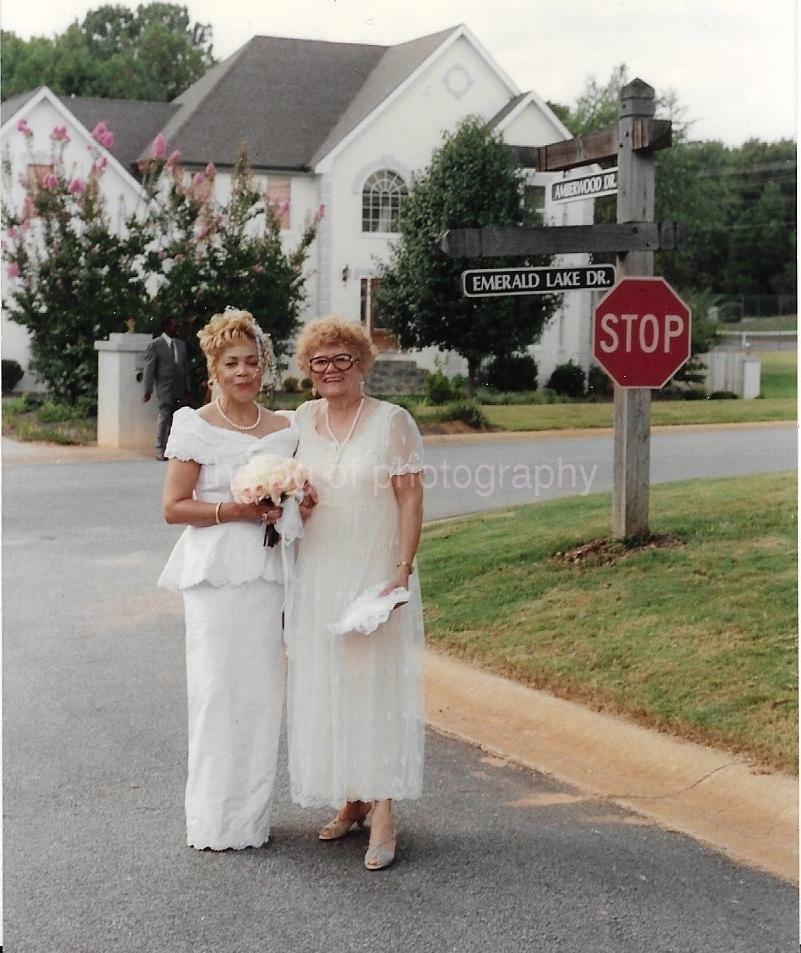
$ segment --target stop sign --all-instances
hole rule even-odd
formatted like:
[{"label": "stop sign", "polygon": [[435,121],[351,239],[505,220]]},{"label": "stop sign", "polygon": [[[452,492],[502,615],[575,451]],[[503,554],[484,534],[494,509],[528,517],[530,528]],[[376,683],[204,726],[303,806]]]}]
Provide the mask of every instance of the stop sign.
[{"label": "stop sign", "polygon": [[619,386],[633,388],[661,388],[690,357],[691,337],[691,310],[662,277],[630,277],[623,279],[606,294],[595,309],[593,328],[593,353],[596,360]]}]

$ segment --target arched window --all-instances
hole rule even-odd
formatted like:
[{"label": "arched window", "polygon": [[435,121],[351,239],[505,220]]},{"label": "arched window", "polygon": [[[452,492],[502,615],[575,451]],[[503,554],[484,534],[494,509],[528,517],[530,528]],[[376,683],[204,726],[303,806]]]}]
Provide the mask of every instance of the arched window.
[{"label": "arched window", "polygon": [[383,170],[368,176],[363,189],[363,217],[362,228],[363,232],[375,232],[394,233],[399,231],[400,212],[402,204],[408,193],[404,180],[396,173],[389,170]]}]

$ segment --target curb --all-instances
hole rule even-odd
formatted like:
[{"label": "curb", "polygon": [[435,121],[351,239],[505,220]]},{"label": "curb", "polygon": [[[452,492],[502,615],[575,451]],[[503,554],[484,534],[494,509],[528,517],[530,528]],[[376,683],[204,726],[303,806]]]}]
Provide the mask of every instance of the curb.
[{"label": "curb", "polygon": [[[685,833],[744,863],[791,882],[798,883],[798,779],[782,773],[756,773],[744,758],[644,728],[617,716],[597,712],[487,672],[429,649],[426,653],[426,720],[432,728],[562,781],[582,792],[575,796],[565,795],[566,803],[584,799],[609,801],[645,816],[663,827]],[[534,795],[530,803],[533,808],[540,803]]]}]

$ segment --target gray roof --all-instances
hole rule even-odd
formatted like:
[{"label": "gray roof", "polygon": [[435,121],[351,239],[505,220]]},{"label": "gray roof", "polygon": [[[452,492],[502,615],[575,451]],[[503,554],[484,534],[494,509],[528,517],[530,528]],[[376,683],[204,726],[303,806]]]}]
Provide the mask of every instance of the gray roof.
[{"label": "gray roof", "polygon": [[82,97],[61,97],[63,103],[90,132],[100,120],[104,121],[115,136],[115,143],[109,151],[127,170],[133,170],[143,152],[148,154],[153,140],[164,128],[178,108],[174,103]]},{"label": "gray roof", "polygon": [[[180,149],[184,163],[202,165],[212,161],[223,168],[235,164],[241,142],[248,141],[254,168],[308,171],[364,120],[452,34],[456,27],[394,46],[339,43],[257,35],[228,58],[215,66],[171,103],[84,97],[58,97],[90,132],[99,120],[105,121],[116,137],[111,152],[127,169],[135,169],[139,160],[149,158],[150,145],[159,132],[164,133],[169,150]],[[4,122],[32,97],[36,90],[13,97],[1,105]]]},{"label": "gray roof", "polygon": [[30,100],[38,90],[33,90],[17,94],[0,103],[0,123],[4,124]]},{"label": "gray roof", "polygon": [[[114,146],[108,151],[129,171],[134,170],[141,153],[148,152],[152,141],[180,107],[172,103],[87,97],[57,96],[60,100],[82,125],[91,131],[99,121],[104,121],[115,136]],[[28,102],[38,90],[34,90],[13,97],[2,103],[2,122],[4,123]]]},{"label": "gray roof", "polygon": [[488,121],[488,128],[493,129],[505,119],[530,93],[524,92],[514,97]]},{"label": "gray roof", "polygon": [[257,36],[206,74],[173,102],[181,107],[164,130],[169,149],[179,148],[185,162],[203,164],[211,160],[223,167],[234,164],[241,142],[250,144],[253,167],[308,171],[338,142],[351,131],[421,64],[451,33],[452,29],[391,47]]}]

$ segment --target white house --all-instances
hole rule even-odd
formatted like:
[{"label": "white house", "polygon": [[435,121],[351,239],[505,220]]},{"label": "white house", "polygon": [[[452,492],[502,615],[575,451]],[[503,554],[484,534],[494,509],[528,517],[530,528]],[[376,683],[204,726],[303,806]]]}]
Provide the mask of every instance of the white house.
[{"label": "white house", "polygon": [[[256,36],[169,104],[57,97],[46,87],[3,103],[0,139],[14,166],[49,161],[44,154],[30,159],[15,125],[24,117],[35,134],[34,143],[46,143],[54,124],[67,125],[71,137],[69,161],[87,162],[86,143],[93,125],[103,119],[116,135],[104,187],[112,200],[141,201],[135,170],[158,132],[163,132],[169,150],[180,149],[185,167],[199,170],[212,160],[218,169],[214,185],[221,197],[229,186],[239,144],[248,141],[254,170],[274,197],[291,202],[285,228],[288,243],[295,243],[306,219],[323,203],[327,209],[310,256],[306,318],[335,312],[365,323],[386,360],[413,357],[421,368],[434,367],[434,351],[399,354],[390,335],[381,329],[372,302],[379,262],[385,260],[397,230],[397,215],[414,171],[425,168],[443,136],[468,115],[481,115],[509,144],[535,146],[571,137],[569,132],[535,92],[521,90],[466,26],[462,25],[391,47]],[[571,358],[586,367],[589,362],[591,295],[587,292],[566,292],[562,306],[532,350],[543,382],[555,365]],[[593,199],[551,205],[549,185],[561,175],[527,172],[527,187],[534,189],[548,225],[591,224]],[[26,363],[24,332],[3,319],[3,353]],[[447,373],[464,370],[458,355],[442,355]],[[570,256],[565,262],[584,263],[587,256]]]}]

